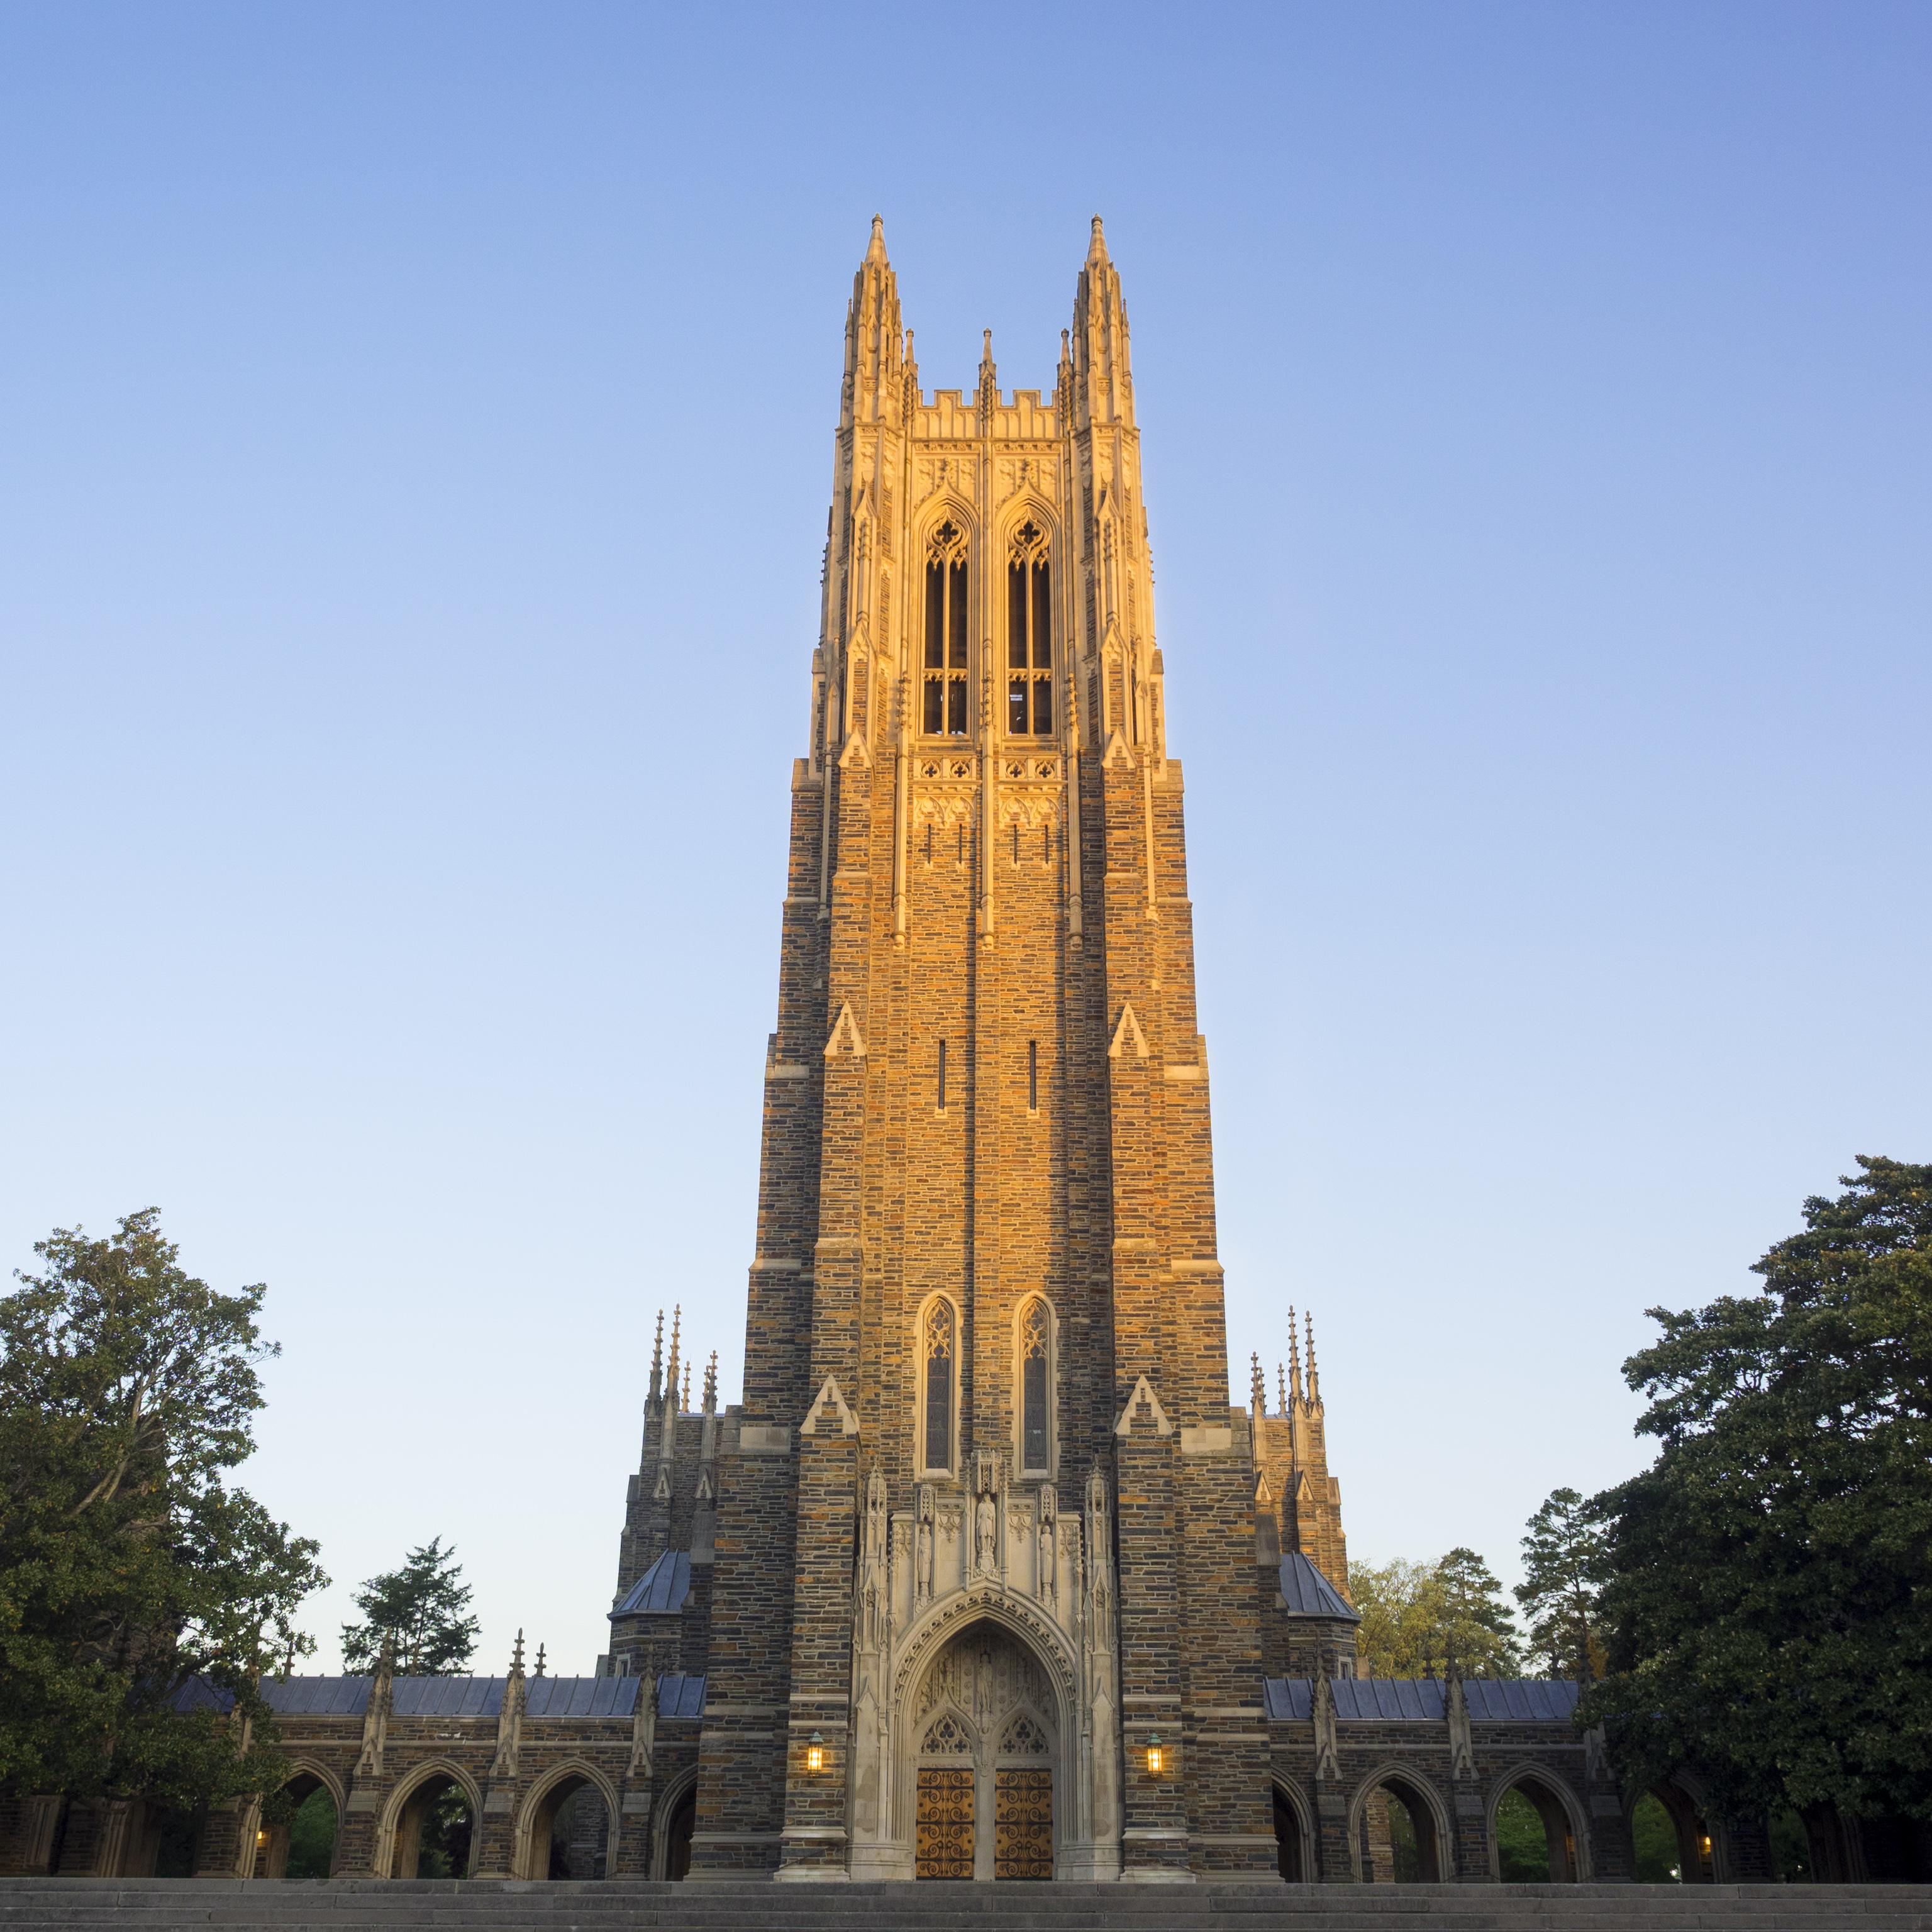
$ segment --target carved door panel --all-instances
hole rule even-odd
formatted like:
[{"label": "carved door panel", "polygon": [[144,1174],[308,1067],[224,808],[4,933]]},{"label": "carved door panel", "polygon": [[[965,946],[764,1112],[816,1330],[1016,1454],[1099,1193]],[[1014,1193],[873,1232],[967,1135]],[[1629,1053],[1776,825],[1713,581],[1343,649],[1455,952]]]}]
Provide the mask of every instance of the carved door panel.
[{"label": "carved door panel", "polygon": [[994,1833],[994,1876],[998,1880],[1051,1880],[1054,1875],[1052,1770],[1045,1767],[1000,1768],[995,1774]]},{"label": "carved door panel", "polygon": [[920,1880],[971,1880],[974,1875],[974,1772],[970,1766],[922,1766],[918,1768],[915,1876]]}]

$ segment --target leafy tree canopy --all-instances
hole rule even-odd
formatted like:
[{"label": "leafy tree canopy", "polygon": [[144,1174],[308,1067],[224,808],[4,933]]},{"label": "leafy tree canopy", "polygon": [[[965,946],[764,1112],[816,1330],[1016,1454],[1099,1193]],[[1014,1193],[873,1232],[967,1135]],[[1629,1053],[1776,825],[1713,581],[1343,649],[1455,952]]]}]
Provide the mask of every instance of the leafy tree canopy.
[{"label": "leafy tree canopy", "polygon": [[1460,1675],[1472,1677],[1513,1677],[1520,1672],[1520,1660],[1511,1614],[1502,1598],[1502,1586],[1476,1552],[1460,1546],[1430,1563],[1395,1560],[1380,1566],[1352,1562],[1348,1574],[1352,1604],[1363,1618],[1357,1636],[1358,1658],[1378,1677],[1444,1675],[1452,1662]]},{"label": "leafy tree canopy", "polygon": [[1625,1378],[1652,1400],[1638,1426],[1662,1444],[1652,1468],[1594,1501],[1610,1569],[1601,1600],[1611,1676],[1586,1698],[1586,1718],[1604,1722],[1620,1769],[1645,1784],[1681,1765],[1696,1765],[1718,1816],[1761,1816],[1775,1804],[1834,1802],[1850,1814],[1932,1816],[1932,1167],[1864,1157],[1840,1197],[1806,1201],[1804,1231],[1775,1245],[1756,1264],[1766,1292],[1680,1313],[1653,1309],[1663,1339],[1625,1364]]},{"label": "leafy tree canopy", "polygon": [[1527,1646],[1531,1654],[1546,1664],[1552,1676],[1587,1681],[1603,1676],[1606,1663],[1599,1627],[1598,1597],[1606,1573],[1605,1538],[1580,1492],[1561,1487],[1551,1493],[1529,1522],[1522,1544],[1526,1580],[1513,1592],[1529,1623]]},{"label": "leafy tree canopy", "polygon": [[[274,1657],[306,1648],[291,1622],[301,1598],[325,1583],[315,1541],[294,1536],[225,1475],[252,1452],[252,1415],[263,1405],[255,1364],[278,1352],[257,1334],[262,1286],[224,1296],[185,1274],[150,1208],[126,1217],[106,1240],[59,1229],[34,1247],[44,1268],[0,1302],[0,1788],[148,1795],[184,1809],[276,1786],[285,1774],[255,1682]],[[236,1695],[242,1724],[225,1727],[210,1710],[183,1718],[170,1700],[197,1676]]]},{"label": "leafy tree canopy", "polygon": [[392,1642],[395,1666],[402,1675],[413,1676],[457,1674],[466,1670],[475,1649],[479,1620],[466,1612],[474,1590],[463,1582],[454,1547],[445,1551],[438,1537],[428,1545],[409,1551],[403,1568],[367,1580],[354,1599],[367,1621],[342,1627],[341,1641],[346,1668],[354,1672],[374,1670],[386,1639]]}]

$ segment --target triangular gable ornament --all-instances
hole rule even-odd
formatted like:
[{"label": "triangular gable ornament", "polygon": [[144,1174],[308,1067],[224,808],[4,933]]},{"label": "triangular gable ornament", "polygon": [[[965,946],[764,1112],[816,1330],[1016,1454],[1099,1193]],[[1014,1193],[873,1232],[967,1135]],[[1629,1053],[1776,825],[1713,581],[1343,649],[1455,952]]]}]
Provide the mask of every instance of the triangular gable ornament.
[{"label": "triangular gable ornament", "polygon": [[866,1056],[867,1049],[848,1001],[844,1004],[824,1051],[824,1057],[829,1060],[844,1052],[860,1058]]},{"label": "triangular gable ornament", "polygon": [[865,732],[856,729],[849,739],[838,760],[841,770],[869,769],[872,764]]},{"label": "triangular gable ornament", "polygon": [[1118,724],[1112,728],[1102,760],[1102,767],[1132,764],[1132,756]]},{"label": "triangular gable ornament", "polygon": [[1274,1502],[1273,1493],[1264,1471],[1258,1476],[1254,1500],[1258,1506],[1270,1507]]},{"label": "triangular gable ornament", "polygon": [[859,1424],[844,1400],[834,1376],[828,1376],[800,1427],[801,1436],[815,1436],[821,1418],[829,1421],[834,1414],[838,1420],[841,1433],[850,1436],[859,1433]]},{"label": "triangular gable ornament", "polygon": [[1136,1413],[1143,1401],[1149,1407],[1157,1435],[1165,1437],[1172,1434],[1172,1425],[1144,1373],[1139,1377],[1116,1424],[1114,1432],[1118,1436],[1130,1436]]},{"label": "triangular gable ornament", "polygon": [[1150,1051],[1130,1003],[1125,1003],[1108,1051],[1109,1058],[1119,1058],[1125,1049],[1130,1048],[1135,1057],[1145,1058]]}]

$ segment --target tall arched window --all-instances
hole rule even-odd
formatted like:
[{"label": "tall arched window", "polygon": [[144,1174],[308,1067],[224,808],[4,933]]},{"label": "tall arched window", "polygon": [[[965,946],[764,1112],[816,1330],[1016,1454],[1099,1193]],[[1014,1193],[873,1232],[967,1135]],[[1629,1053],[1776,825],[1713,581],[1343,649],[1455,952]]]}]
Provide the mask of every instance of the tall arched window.
[{"label": "tall arched window", "polygon": [[1018,1336],[1021,1466],[1023,1472],[1047,1474],[1052,1470],[1052,1334],[1050,1310],[1044,1300],[1035,1297],[1022,1311]]},{"label": "tall arched window", "polygon": [[926,571],[922,728],[926,734],[962,736],[968,731],[968,608],[966,538],[950,518],[934,532],[929,544]]},{"label": "tall arched window", "polygon": [[1008,634],[1009,656],[1009,735],[1050,735],[1053,728],[1051,599],[1046,537],[1030,520],[1016,534],[1009,567]]},{"label": "tall arched window", "polygon": [[956,1318],[951,1304],[941,1298],[935,1298],[927,1307],[922,1325],[922,1372],[925,1378],[923,1466],[928,1470],[950,1470],[952,1462],[952,1436],[955,1370],[957,1357]]}]

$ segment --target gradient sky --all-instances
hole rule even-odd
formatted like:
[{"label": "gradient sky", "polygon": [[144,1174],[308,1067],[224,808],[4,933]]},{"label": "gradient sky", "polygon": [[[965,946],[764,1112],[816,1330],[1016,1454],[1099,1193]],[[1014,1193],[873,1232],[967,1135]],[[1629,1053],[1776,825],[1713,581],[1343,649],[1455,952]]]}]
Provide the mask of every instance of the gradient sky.
[{"label": "gradient sky", "polygon": [[1618,1364],[1653,1332],[1642,1311],[1752,1288],[1748,1265],[1862,1153],[1928,1159],[1928,698],[1932,698],[1932,12],[1922,5],[1498,4],[976,9],[170,4],[0,7],[0,1263],[26,1267],[36,1238],[158,1202],[190,1268],[219,1286],[267,1281],[267,1331],[283,1342],[247,1484],[324,1548],[323,1664],[355,1582],[441,1534],[467,1564],[494,1670],[520,1624],[570,1670],[601,1648],[656,1308],[673,1304],[737,1395],[766,1034],[772,1022],[790,760],[803,748],[846,298],[878,208],[928,386],[970,386],[988,326],[1004,386],[1048,386],[1093,211],[1102,212],[1130,310],[1173,748],[1184,759],[1235,1390],[1286,1352],[1287,1305],[1313,1308],[1351,1552],[1359,1561],[1474,1546],[1511,1576],[1524,1520],[1552,1486],[1602,1486],[1645,1460]]}]

